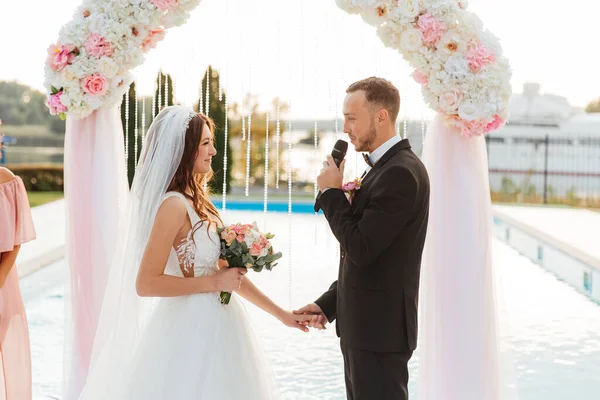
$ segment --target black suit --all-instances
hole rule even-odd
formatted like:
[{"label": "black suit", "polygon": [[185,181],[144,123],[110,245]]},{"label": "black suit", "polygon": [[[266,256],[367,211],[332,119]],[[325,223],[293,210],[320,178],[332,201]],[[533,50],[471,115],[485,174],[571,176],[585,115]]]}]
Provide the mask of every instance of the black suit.
[{"label": "black suit", "polygon": [[319,201],[328,222],[341,247],[338,281],[316,301],[330,322],[337,318],[336,328],[344,356],[348,400],[367,400],[406,399],[408,375],[407,364],[417,343],[417,308],[421,258],[426,234],[429,204],[429,179],[424,165],[412,151],[408,140],[404,139],[387,151],[363,179],[361,187],[350,205],[341,189],[329,189],[322,194]]}]

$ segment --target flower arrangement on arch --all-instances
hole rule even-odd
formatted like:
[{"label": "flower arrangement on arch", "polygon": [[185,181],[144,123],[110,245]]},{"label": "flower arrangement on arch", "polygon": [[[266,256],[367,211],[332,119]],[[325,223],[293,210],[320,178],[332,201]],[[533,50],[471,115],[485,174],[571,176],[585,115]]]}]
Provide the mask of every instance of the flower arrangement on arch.
[{"label": "flower arrangement on arch", "polygon": [[422,86],[422,93],[429,107],[443,115],[446,124],[458,129],[462,135],[471,136],[486,134],[503,126],[508,117],[508,107],[511,94],[511,69],[497,38],[490,32],[484,29],[481,20],[473,13],[467,10],[467,0],[336,0],[339,7],[351,14],[359,14],[368,23],[376,27],[379,37],[386,46],[399,51],[415,70],[411,76]]},{"label": "flower arrangement on arch", "polygon": [[102,106],[118,104],[134,79],[129,71],[143,63],[144,54],[164,38],[165,32],[168,28],[181,25],[188,19],[190,12],[199,4],[201,0],[92,0],[84,2],[75,12],[73,19],[60,30],[58,41],[49,47],[45,68],[45,86],[48,93],[47,107],[52,115],[59,115],[63,120],[68,115],[78,118],[84,118]]}]

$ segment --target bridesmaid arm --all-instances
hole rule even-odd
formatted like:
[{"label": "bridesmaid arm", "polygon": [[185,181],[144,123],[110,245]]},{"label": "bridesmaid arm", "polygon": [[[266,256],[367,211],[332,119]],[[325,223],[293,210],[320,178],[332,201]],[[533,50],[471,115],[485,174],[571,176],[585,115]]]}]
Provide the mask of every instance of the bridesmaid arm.
[{"label": "bridesmaid arm", "polygon": [[6,280],[14,265],[21,246],[17,245],[11,251],[0,253],[0,288],[3,287]]}]

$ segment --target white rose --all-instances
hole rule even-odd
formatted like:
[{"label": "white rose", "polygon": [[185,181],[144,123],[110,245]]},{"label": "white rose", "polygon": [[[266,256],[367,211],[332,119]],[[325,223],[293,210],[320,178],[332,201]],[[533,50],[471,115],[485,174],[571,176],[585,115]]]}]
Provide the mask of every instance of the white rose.
[{"label": "white rose", "polygon": [[135,6],[139,6],[142,1],[143,0],[129,0],[129,2],[130,4]]},{"label": "white rose", "polygon": [[420,30],[413,28],[409,28],[401,33],[400,38],[400,45],[401,49],[407,52],[413,52],[418,50],[423,45],[422,38],[422,34]]},{"label": "white rose", "polygon": [[453,77],[460,78],[470,74],[470,69],[467,61],[462,56],[456,55],[450,57],[446,62],[444,66],[446,73]]},{"label": "white rose", "polygon": [[119,70],[119,66],[109,57],[102,57],[98,63],[98,69],[101,75],[109,79],[110,79],[116,76]]},{"label": "white rose", "polygon": [[450,114],[454,114],[459,106],[462,100],[462,92],[458,89],[451,89],[443,92],[439,99],[439,105],[442,110],[446,113]]},{"label": "white rose", "polygon": [[63,74],[63,78],[66,83],[70,83],[73,84],[78,82],[79,78],[70,66],[67,66],[62,72]]},{"label": "white rose", "polygon": [[402,17],[409,18],[414,18],[418,16],[420,11],[419,0],[398,0],[397,9],[397,14]]},{"label": "white rose", "polygon": [[399,49],[400,39],[397,30],[394,25],[389,22],[382,25],[377,28],[377,33],[380,39],[385,46],[394,49]]},{"label": "white rose", "polygon": [[466,52],[466,44],[461,37],[461,35],[456,30],[450,29],[444,34],[437,44],[438,54],[440,58],[445,61],[449,57]]},{"label": "white rose", "polygon": [[377,27],[388,20],[390,16],[390,6],[383,4],[376,7],[371,8],[367,8],[361,15],[362,19],[369,24]]},{"label": "white rose", "polygon": [[481,110],[473,103],[469,101],[466,101],[459,106],[458,110],[458,114],[460,118],[466,120],[471,121],[481,118],[482,114]]},{"label": "white rose", "polygon": [[99,96],[85,95],[84,100],[88,105],[91,109],[97,109],[102,105],[103,101],[103,96]]}]

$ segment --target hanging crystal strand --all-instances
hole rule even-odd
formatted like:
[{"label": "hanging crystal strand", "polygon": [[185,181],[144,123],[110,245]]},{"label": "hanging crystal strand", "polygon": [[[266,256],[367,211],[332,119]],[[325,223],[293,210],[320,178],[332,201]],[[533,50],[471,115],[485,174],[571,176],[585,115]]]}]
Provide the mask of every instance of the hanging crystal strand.
[{"label": "hanging crystal strand", "polygon": [[220,74],[219,77],[217,81],[218,87],[218,98],[219,102],[222,102],[223,96],[223,92],[221,82],[221,78]]},{"label": "hanging crystal strand", "polygon": [[314,150],[316,163],[314,188],[314,193],[315,201],[318,193],[318,186],[317,181],[316,179],[319,174],[319,169],[320,171],[318,160],[318,124],[316,120],[314,123]]},{"label": "hanging crystal strand", "polygon": [[164,88],[163,105],[164,107],[169,106],[169,81],[168,76],[165,76],[164,83]]},{"label": "hanging crystal strand", "polygon": [[155,116],[156,100],[156,85],[154,85],[154,89],[155,89],[152,94],[151,107],[152,107],[151,112],[151,117],[153,122]]},{"label": "hanging crystal strand", "polygon": [[146,137],[146,101],[145,97],[142,97],[142,113],[141,117],[142,139],[142,147],[144,146]]},{"label": "hanging crystal strand", "polygon": [[203,113],[204,108],[203,103],[204,105],[203,96],[203,85],[201,80],[199,87],[200,85],[199,90],[198,111],[199,113]]},{"label": "hanging crystal strand", "polygon": [[245,114],[246,103],[245,88],[244,83],[242,80],[241,89],[242,94],[241,107],[241,112],[242,132],[242,141],[246,141],[246,135]]},{"label": "hanging crystal strand", "polygon": [[210,73],[212,69],[213,68],[208,68],[206,74],[206,80],[205,101],[205,110],[204,114],[209,117],[210,97]]},{"label": "hanging crystal strand", "polygon": [[280,104],[278,99],[276,107],[276,183],[276,189],[279,189],[280,171],[280,139],[281,141],[280,134],[281,134],[280,127]]},{"label": "hanging crystal strand", "polygon": [[129,94],[129,90],[128,90],[125,95],[125,154],[126,164],[127,174],[129,173],[128,168],[129,162]]},{"label": "hanging crystal strand", "polygon": [[267,111],[266,116],[265,143],[265,154],[264,177],[264,230],[266,231],[267,210],[268,202],[268,198],[269,164],[269,114]]},{"label": "hanging crystal strand", "polygon": [[225,141],[224,146],[224,158],[223,173],[224,177],[223,181],[222,198],[222,209],[226,211],[227,179],[226,181],[227,171],[227,167],[228,159],[227,155],[228,147],[228,101],[226,96],[225,99],[225,114],[224,133],[225,137],[224,138]]},{"label": "hanging crystal strand", "polygon": [[245,195],[249,197],[249,189],[250,173],[251,151],[251,125],[252,115],[250,114],[248,116],[247,137],[246,172],[245,191]]},{"label": "hanging crystal strand", "polygon": [[289,308],[292,309],[292,160],[292,124],[291,117],[292,103],[289,99],[288,108],[289,117],[288,122],[288,147],[287,156],[288,202],[288,274],[289,304]]},{"label": "hanging crystal strand", "polygon": [[158,80],[158,85],[157,83],[158,89],[157,87],[158,92],[158,96],[157,100],[158,106],[157,108],[159,113],[162,107],[162,92],[161,94],[162,88],[162,70],[159,71]]},{"label": "hanging crystal strand", "polygon": [[138,115],[137,92],[137,85],[134,83],[136,90],[134,98],[134,153],[134,166],[137,165],[138,155],[138,145],[139,131],[138,126],[139,122]]}]

